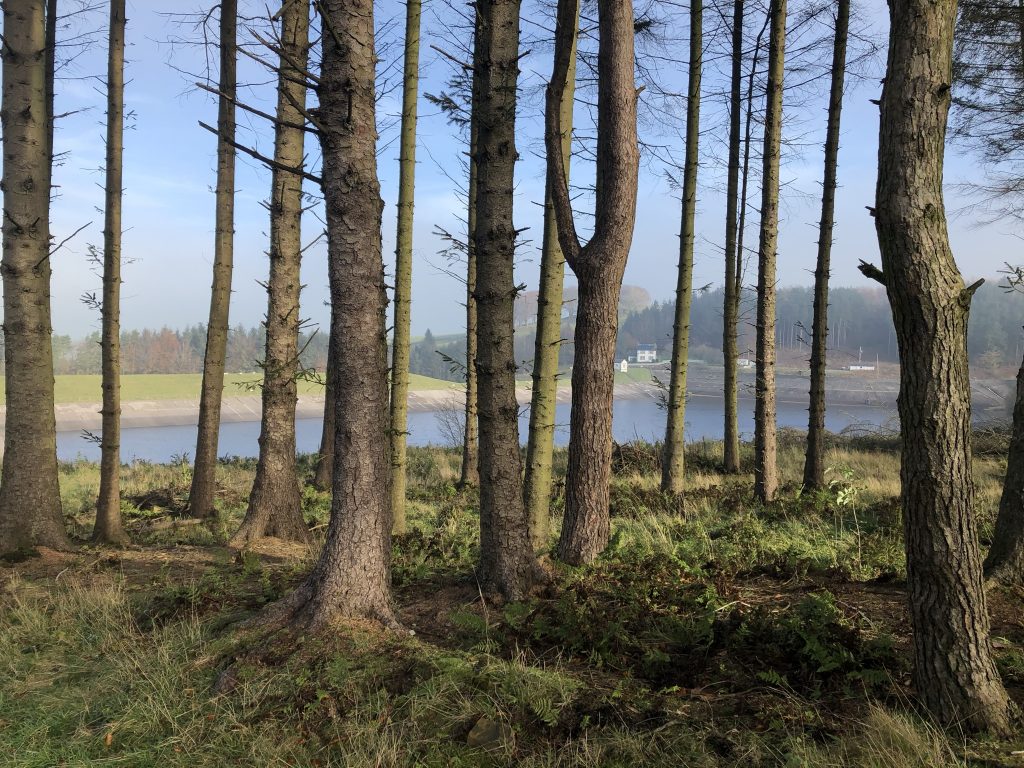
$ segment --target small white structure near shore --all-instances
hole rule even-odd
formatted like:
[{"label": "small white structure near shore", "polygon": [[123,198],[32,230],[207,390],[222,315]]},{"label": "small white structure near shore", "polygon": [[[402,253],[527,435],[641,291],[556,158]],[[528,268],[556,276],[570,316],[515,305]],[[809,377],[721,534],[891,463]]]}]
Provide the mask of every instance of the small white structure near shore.
[{"label": "small white structure near shore", "polygon": [[621,373],[628,373],[629,368],[627,359],[624,359],[619,363],[618,368]]},{"label": "small white structure near shore", "polygon": [[636,360],[637,364],[650,364],[658,362],[658,350],[656,344],[642,344],[637,347]]}]

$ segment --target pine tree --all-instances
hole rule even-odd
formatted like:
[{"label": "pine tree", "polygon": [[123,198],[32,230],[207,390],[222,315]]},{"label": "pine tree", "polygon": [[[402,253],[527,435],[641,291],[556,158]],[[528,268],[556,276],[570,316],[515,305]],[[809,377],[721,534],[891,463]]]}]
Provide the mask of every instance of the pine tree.
[{"label": "pine tree", "polygon": [[123,138],[124,108],[124,61],[126,17],[124,0],[110,0],[107,90],[106,164],[102,318],[102,418],[100,488],[93,536],[96,541],[121,545],[127,542],[121,519],[120,477],[120,386],[121,364],[120,341],[120,302],[121,268]]},{"label": "pine tree", "polygon": [[[544,227],[534,357],[524,493],[530,525],[531,541],[535,551],[540,552],[548,547],[550,532],[550,504],[553,480],[552,469],[556,420],[559,357],[562,341],[562,315],[565,260],[558,242],[558,232],[551,192],[552,177],[549,171],[546,177]],[[565,86],[561,99],[560,113],[561,143],[565,172],[568,178],[571,155],[578,29],[577,17]]]},{"label": "pine tree", "polygon": [[575,227],[561,147],[560,107],[566,83],[579,0],[559,0],[556,30],[555,65],[546,100],[546,144],[549,172],[553,174],[552,197],[558,222],[559,240],[567,263],[577,276],[579,289],[575,336],[575,360],[572,373],[573,393],[564,521],[556,554],[559,559],[574,565],[590,562],[606,548],[610,531],[609,502],[612,444],[611,425],[619,293],[634,228],[638,178],[637,101],[634,72],[634,20],[631,0],[599,0],[598,106],[597,185],[594,234],[586,245],[580,243]]},{"label": "pine tree", "polygon": [[685,490],[685,428],[686,386],[689,346],[694,254],[694,235],[699,157],[701,83],[703,64],[703,0],[690,0],[690,56],[688,74],[685,163],[682,199],[683,205],[680,238],[680,251],[676,297],[667,422],[662,469],[661,488],[681,501]]},{"label": "pine tree", "polygon": [[245,548],[265,536],[302,542],[310,541],[303,516],[296,463],[296,415],[300,320],[302,191],[304,155],[306,86],[304,80],[309,50],[309,0],[288,0],[280,15],[278,89],[270,205],[270,274],[266,285],[268,298],[263,373],[260,445],[255,477],[243,523],[230,541],[233,546]]},{"label": "pine tree", "polygon": [[776,432],[775,373],[776,279],[776,264],[778,241],[779,199],[779,169],[780,165],[787,0],[772,0],[770,6],[770,35],[763,159],[761,219],[760,227],[757,304],[757,333],[755,403],[755,495],[763,502],[773,501],[778,489]]},{"label": "pine tree", "polygon": [[395,534],[404,534],[407,472],[406,449],[408,422],[409,359],[410,347],[410,310],[412,291],[413,221],[414,209],[421,4],[420,0],[406,0],[406,19],[400,152],[400,165],[395,280],[390,413],[391,422],[392,500]]},{"label": "pine tree", "polygon": [[62,549],[70,546],[64,526],[58,480],[50,306],[50,282],[51,278],[49,221],[52,151],[51,128],[52,106],[46,102],[53,89],[48,82],[45,5],[42,0],[8,0],[3,3],[2,67],[3,179],[3,250],[1,271],[3,283],[6,419],[0,490],[0,554],[39,545]]},{"label": "pine tree", "polygon": [[195,461],[189,499],[189,507],[193,516],[203,518],[215,515],[214,503],[221,407],[229,330],[229,314],[233,266],[235,150],[232,144],[235,138],[236,112],[235,102],[237,71],[236,51],[237,21],[237,0],[220,0],[219,48],[220,54],[218,91],[216,214],[213,277],[206,345],[203,361],[203,371]]},{"label": "pine tree", "polygon": [[968,313],[975,286],[966,289],[950,248],[944,210],[942,173],[952,74],[952,50],[956,3],[952,0],[892,0],[889,58],[882,94],[877,196],[874,210],[883,270],[862,263],[862,272],[884,283],[892,310],[900,354],[901,496],[906,548],[908,597],[914,648],[914,682],[923,704],[940,723],[1010,734],[1010,705],[993,660],[988,613],[974,515],[975,492],[971,470],[970,390],[966,341]]}]

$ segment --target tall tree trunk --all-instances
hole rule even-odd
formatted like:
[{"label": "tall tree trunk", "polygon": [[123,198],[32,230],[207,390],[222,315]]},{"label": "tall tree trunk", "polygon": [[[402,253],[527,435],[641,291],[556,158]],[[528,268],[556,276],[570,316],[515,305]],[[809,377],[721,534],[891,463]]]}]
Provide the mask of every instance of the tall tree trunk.
[{"label": "tall tree trunk", "polygon": [[606,548],[610,529],[609,506],[612,442],[612,406],[619,295],[635,221],[639,159],[637,132],[637,95],[634,76],[634,21],[632,0],[599,0],[597,184],[594,235],[584,247],[576,234],[561,146],[560,107],[567,76],[579,0],[559,0],[554,72],[547,93],[545,134],[549,173],[553,176],[552,193],[562,250],[579,283],[579,302],[575,336],[575,361],[572,373],[572,403],[565,517],[556,557],[575,566],[591,561]]},{"label": "tall tree trunk", "polygon": [[47,0],[45,16],[45,97],[47,131],[46,142],[46,150],[50,160],[46,170],[47,186],[52,192],[52,178],[54,147],[54,121],[56,56],[58,16],[58,0]]},{"label": "tall tree trunk", "polygon": [[124,544],[128,541],[122,523],[120,500],[120,297],[121,273],[123,136],[125,28],[126,24],[125,0],[111,0],[110,6],[108,59],[104,249],[101,350],[102,362],[102,419],[100,485],[93,539],[100,543]]},{"label": "tall tree trunk", "polygon": [[223,393],[233,264],[235,151],[231,144],[235,137],[237,0],[221,0],[219,40],[220,53],[218,130],[215,235],[213,277],[200,402],[195,462],[189,500],[189,509],[194,517],[203,518],[215,516],[214,499],[215,495],[221,407]]},{"label": "tall tree trunk", "polygon": [[773,501],[778,489],[776,437],[775,348],[776,294],[776,262],[778,238],[779,167],[780,163],[787,0],[772,0],[770,7],[771,14],[762,183],[762,197],[759,248],[755,409],[755,495],[763,502]]},{"label": "tall tree trunk", "polygon": [[325,374],[325,404],[321,439],[313,484],[316,489],[322,492],[331,491],[334,462],[335,420],[336,416],[335,407],[336,396],[335,392],[334,371],[337,366],[337,344],[334,336],[329,329],[329,335],[327,357],[327,368]]},{"label": "tall tree trunk", "polygon": [[974,515],[975,493],[971,469],[970,392],[967,349],[968,310],[975,286],[966,289],[951,252],[946,226],[942,186],[945,132],[950,99],[952,47],[956,5],[952,0],[891,0],[891,26],[887,73],[882,93],[877,195],[875,213],[883,272],[863,264],[864,273],[883,281],[891,304],[900,356],[901,477],[909,605],[913,631],[915,684],[924,705],[941,722],[1009,735],[1009,703],[992,658],[990,629]]},{"label": "tall tree trunk", "polygon": [[[479,457],[478,374],[476,366],[478,343],[478,315],[476,295],[477,263],[475,237],[477,222],[478,165],[476,159],[478,152],[478,117],[474,94],[471,98],[469,172],[467,195],[467,258],[466,291],[466,383],[463,440],[463,454],[459,487],[473,486],[479,484]],[[480,37],[480,16],[477,10],[474,25],[474,67],[479,67],[479,47],[476,43]]]},{"label": "tall tree trunk", "polygon": [[827,322],[831,250],[833,238],[835,198],[840,137],[840,125],[846,69],[846,56],[850,11],[850,0],[838,0],[836,12],[835,32],[825,150],[825,166],[822,199],[822,208],[815,278],[810,371],[810,396],[809,421],[803,483],[806,490],[823,488],[825,484],[824,445],[826,398],[825,386],[828,328]]},{"label": "tall tree trunk", "polygon": [[1007,468],[992,543],[984,564],[985,573],[990,578],[1007,584],[1024,585],[1024,361],[1017,373],[1012,431],[1007,460]]},{"label": "tall tree trunk", "polygon": [[5,361],[7,414],[0,491],[0,553],[38,545],[64,549],[70,546],[63,522],[57,467],[52,350],[51,346],[49,234],[50,170],[49,109],[47,99],[44,2],[40,0],[7,0],[3,3],[2,76],[3,209],[3,252],[1,268],[3,287]]},{"label": "tall tree trunk", "polygon": [[394,304],[394,326],[392,350],[392,378],[390,403],[393,513],[395,534],[405,533],[406,525],[406,504],[408,408],[412,275],[412,263],[419,66],[421,1],[406,0],[406,20],[400,152],[400,165]]},{"label": "tall tree trunk", "polygon": [[766,12],[764,23],[756,39],[752,57],[751,68],[747,76],[747,85],[745,99],[745,116],[744,121],[743,156],[741,172],[741,187],[738,203],[739,213],[736,237],[736,288],[737,320],[741,305],[745,256],[745,238],[747,225],[750,174],[754,120],[755,85],[757,78],[764,37],[768,30],[771,20],[771,14]]},{"label": "tall tree trunk", "polygon": [[284,169],[303,167],[305,131],[301,127],[305,120],[306,86],[302,83],[309,55],[309,0],[291,0],[284,4],[281,21],[274,161],[270,207],[270,272],[267,284],[268,301],[262,395],[262,410],[257,469],[244,520],[230,542],[233,547],[246,547],[266,536],[302,542],[309,542],[309,532],[303,517],[296,461],[296,418],[299,345],[301,270],[302,175]]},{"label": "tall tree trunk", "polygon": [[[558,233],[551,195],[552,178],[549,172],[546,179],[544,223],[530,414],[524,492],[530,527],[531,543],[538,554],[548,548],[550,535],[550,510],[560,348],[562,341],[562,315],[565,259],[558,242]],[[579,21],[577,16],[573,33],[573,47],[570,53],[570,62],[560,106],[561,143],[566,177],[568,177],[571,157],[576,68],[576,49]]]},{"label": "tall tree trunk", "polygon": [[382,255],[381,226],[383,206],[376,167],[374,14],[372,0],[322,0],[317,5],[323,25],[318,118],[323,160],[323,188],[327,218],[329,267],[332,305],[332,333],[339,345],[344,344],[345,357],[361,361],[357,375],[343,369],[340,354],[333,370],[336,392],[336,431],[332,505],[326,540],[316,566],[296,591],[269,609],[262,619],[269,623],[285,622],[312,629],[323,629],[341,617],[363,617],[396,626],[390,595],[390,550],[392,524],[388,422],[387,300]]},{"label": "tall tree trunk", "polygon": [[738,357],[737,328],[739,320],[742,256],[737,247],[737,226],[739,185],[741,132],[744,7],[744,0],[734,0],[732,31],[732,64],[730,94],[730,125],[726,212],[724,305],[723,310],[724,406],[724,432],[723,463],[726,473],[739,472],[738,375]]},{"label": "tall tree trunk", "polygon": [[680,253],[673,333],[673,345],[661,489],[681,500],[685,490],[685,426],[686,392],[692,294],[694,247],[694,231],[699,161],[699,144],[703,41],[702,27],[703,0],[690,0],[690,54],[688,80],[685,165],[684,170],[682,215],[680,238]]},{"label": "tall tree trunk", "polygon": [[480,0],[473,79],[473,103],[478,134],[474,163],[477,167],[476,220],[473,236],[477,269],[475,292],[478,310],[478,341],[476,367],[479,379],[480,475],[480,506],[481,544],[479,576],[484,588],[508,600],[523,599],[529,588],[534,560],[522,490],[514,345],[514,302],[516,291],[513,271],[516,233],[513,221],[516,97],[518,79],[520,0]]}]

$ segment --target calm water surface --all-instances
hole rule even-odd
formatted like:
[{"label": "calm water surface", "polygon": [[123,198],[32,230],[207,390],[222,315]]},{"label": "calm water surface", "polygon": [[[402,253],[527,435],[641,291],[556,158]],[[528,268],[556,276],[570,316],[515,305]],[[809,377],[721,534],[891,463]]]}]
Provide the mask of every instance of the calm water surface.
[{"label": "calm water surface", "polygon": [[[122,431],[122,458],[127,462],[136,459],[160,463],[178,456],[195,454],[196,426],[169,426],[165,427],[127,428]],[[635,439],[652,441],[663,437],[665,426],[665,413],[653,399],[616,400],[614,407],[613,435],[616,441],[623,442]],[[721,439],[723,432],[723,402],[712,397],[690,397],[686,413],[687,440]],[[854,424],[875,426],[895,423],[895,409],[860,406],[833,406],[828,409],[826,422],[828,430],[839,431]],[[220,432],[220,455],[251,457],[258,454],[259,422],[225,423]],[[410,445],[445,445],[447,441],[437,414],[432,412],[409,413]],[[79,457],[99,461],[99,447],[83,438],[80,432],[58,433],[58,455],[63,461]],[[299,452],[312,453],[318,451],[322,425],[321,419],[304,419],[297,422],[297,447]],[[780,403],[778,407],[778,423],[780,427],[806,428],[807,414],[805,404]],[[753,399],[740,400],[740,429],[745,439],[753,435]],[[562,447],[568,443],[569,404],[557,407],[556,443]],[[528,424],[528,414],[520,418],[520,434],[524,442]]]}]

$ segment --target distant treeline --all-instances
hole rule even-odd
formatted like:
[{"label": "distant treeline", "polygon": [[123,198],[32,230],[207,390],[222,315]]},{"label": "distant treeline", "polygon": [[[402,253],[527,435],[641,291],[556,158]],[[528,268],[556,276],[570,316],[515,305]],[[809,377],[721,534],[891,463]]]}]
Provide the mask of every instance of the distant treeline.
[{"label": "distant treeline", "polygon": [[[891,311],[884,290],[879,287],[841,287],[831,289],[829,300],[829,357],[831,365],[842,366],[858,360],[899,362]],[[973,363],[988,368],[1019,365],[1024,347],[1024,296],[1006,291],[992,280],[976,293],[971,307],[969,331],[969,352]],[[813,298],[811,287],[779,288],[777,296],[777,344],[780,357],[791,360],[808,357]],[[674,300],[654,304],[627,317],[621,324],[618,344],[620,356],[633,355],[638,344],[657,344],[662,359],[671,353]],[[694,296],[691,320],[690,357],[716,363],[721,363],[723,291],[719,289]],[[753,357],[755,330],[753,323],[754,299],[752,292],[745,292],[743,317],[739,326],[741,355]]]},{"label": "distant treeline", "polygon": [[[833,288],[830,293],[830,365],[841,366],[856,362],[860,358],[866,361],[899,362],[890,307],[883,289],[867,286]],[[976,370],[1019,365],[1024,351],[1024,296],[1006,291],[992,279],[975,294],[970,315],[969,352]],[[789,363],[808,358],[813,296],[811,287],[787,287],[777,291],[777,344],[780,358]],[[671,354],[675,301],[655,302],[624,317],[621,321],[616,355],[621,359],[635,355],[638,345],[657,344],[662,361]],[[721,364],[723,290],[719,288],[695,295],[692,307],[690,357],[712,363]],[[412,347],[412,372],[453,380],[462,380],[464,371],[443,359],[464,360],[465,341],[463,336],[439,342],[429,333]],[[740,355],[754,357],[753,292],[747,291],[744,296],[739,345]],[[516,357],[524,373],[531,371],[535,337],[532,324],[518,326],[515,339]],[[563,321],[561,364],[568,368],[573,362],[572,316]]]},{"label": "distant treeline", "polygon": [[[201,373],[206,340],[206,329],[204,325],[195,325],[179,330],[164,328],[157,330],[128,331],[121,334],[123,374],[152,374]],[[55,374],[100,374],[100,333],[95,332],[77,340],[67,335],[56,335],[52,337]],[[265,342],[264,327],[247,328],[239,326],[232,329],[229,335],[226,364],[228,372],[253,372],[259,370],[259,362],[263,357]],[[300,358],[302,366],[324,370],[326,366],[327,334],[322,332],[302,333],[300,344],[302,351]]]},{"label": "distant treeline", "polygon": [[[830,295],[830,357],[833,365],[840,366],[857,360],[898,362],[890,310],[882,288],[834,288]],[[1024,296],[1007,292],[992,281],[976,293],[970,315],[969,350],[973,364],[986,368],[1019,365],[1024,348]],[[193,325],[180,330],[169,329],[133,331],[122,333],[122,358],[125,374],[168,373],[201,373],[206,336],[205,325]],[[671,350],[674,301],[654,302],[627,315],[621,320],[617,354],[620,359],[635,355],[638,345],[657,344],[661,360],[667,358]],[[780,358],[792,360],[807,356],[813,295],[810,288],[792,287],[779,289],[777,332]],[[461,335],[436,338],[429,329],[423,338],[411,345],[411,372],[450,381],[464,380],[465,336]],[[722,292],[720,288],[695,295],[691,320],[691,358],[721,364]],[[53,352],[56,374],[98,374],[100,370],[99,332],[95,332],[79,340],[67,335],[53,335]],[[264,348],[264,328],[237,327],[229,335],[227,366],[229,372],[257,372]],[[302,333],[302,366],[322,370],[326,367],[327,333]],[[524,323],[516,329],[516,358],[524,373],[531,370],[535,339],[533,323]],[[753,297],[749,292],[744,301],[744,320],[740,326],[740,355],[752,354],[754,344]],[[568,368],[573,362],[572,328],[573,313],[567,312],[563,323],[561,364]]]}]

